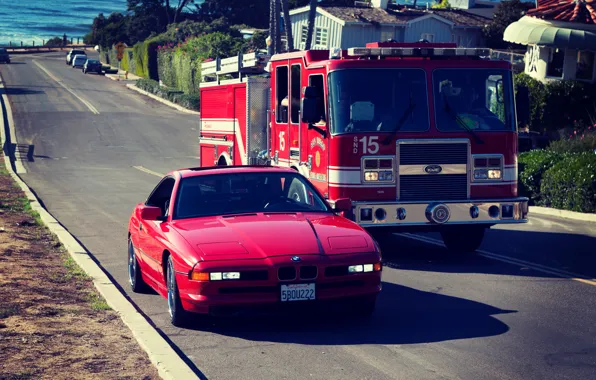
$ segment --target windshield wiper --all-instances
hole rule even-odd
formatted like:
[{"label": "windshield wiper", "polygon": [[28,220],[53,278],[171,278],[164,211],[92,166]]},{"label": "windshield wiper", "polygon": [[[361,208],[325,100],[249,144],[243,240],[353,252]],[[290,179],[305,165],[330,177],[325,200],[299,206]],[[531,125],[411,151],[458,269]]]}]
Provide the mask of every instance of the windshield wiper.
[{"label": "windshield wiper", "polygon": [[473,136],[477,143],[482,144],[484,144],[484,141],[478,136],[476,132],[467,125],[451,108],[445,96],[443,96],[446,111],[454,117],[459,126],[471,135]]},{"label": "windshield wiper", "polygon": [[412,102],[412,95],[410,91],[409,102],[409,107],[407,108],[402,116],[396,125],[394,129],[382,142],[383,145],[388,145],[391,141],[394,135],[400,130],[407,119],[413,111],[417,105]]}]

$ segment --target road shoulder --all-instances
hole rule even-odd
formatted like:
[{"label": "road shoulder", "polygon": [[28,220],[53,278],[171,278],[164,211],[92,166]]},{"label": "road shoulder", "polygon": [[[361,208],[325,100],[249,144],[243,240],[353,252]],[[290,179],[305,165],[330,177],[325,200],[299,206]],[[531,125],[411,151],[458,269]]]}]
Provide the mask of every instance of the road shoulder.
[{"label": "road shoulder", "polygon": [[[13,170],[9,157],[4,156],[4,164],[10,175],[24,193],[31,206],[32,211],[37,212],[41,222],[55,235],[71,257],[92,280],[95,287],[104,298],[109,306],[116,311],[124,323],[131,331],[138,343],[147,353],[150,360],[157,369],[160,376],[165,379],[188,379],[199,378],[192,369],[176,352],[172,346],[167,342],[142,314],[138,312],[91,256],[65,228],[42,206],[40,202],[27,185]],[[2,144],[6,142],[6,132],[5,127],[9,121],[12,121],[12,116],[0,112]],[[2,85],[0,89],[4,93]],[[5,108],[9,113],[9,107]],[[126,236],[125,231],[122,236]]]}]

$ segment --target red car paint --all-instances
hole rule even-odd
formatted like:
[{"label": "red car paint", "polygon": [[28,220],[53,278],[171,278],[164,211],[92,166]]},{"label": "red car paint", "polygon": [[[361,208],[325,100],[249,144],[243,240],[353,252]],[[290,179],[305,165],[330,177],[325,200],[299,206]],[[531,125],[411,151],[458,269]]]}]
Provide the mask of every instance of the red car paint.
[{"label": "red car paint", "polygon": [[[279,284],[313,282],[316,286],[316,297],[318,301],[363,296],[375,297],[381,289],[381,271],[327,277],[324,270],[329,267],[381,263],[381,253],[372,238],[357,224],[331,212],[261,213],[224,217],[220,215],[182,219],[172,219],[180,182],[185,178],[208,175],[229,174],[240,176],[246,173],[273,172],[296,174],[291,169],[254,167],[229,167],[224,169],[186,170],[173,171],[164,177],[175,181],[170,199],[169,214],[164,221],[142,220],[141,214],[147,202],[137,204],[131,216],[129,223],[129,233],[144,281],[161,295],[167,297],[165,270],[168,255],[172,256],[181,301],[185,310],[200,313],[208,313],[213,306],[273,304],[280,302]],[[222,281],[196,281],[191,279],[192,270],[206,272],[228,272],[267,271],[267,279]],[[297,280],[292,281],[278,281],[277,271],[280,266],[294,266],[298,268]],[[311,281],[300,281],[299,268],[306,265],[317,266],[317,278]],[[257,290],[239,293],[233,290],[247,287]],[[296,263],[290,259],[298,255],[302,260]]]}]

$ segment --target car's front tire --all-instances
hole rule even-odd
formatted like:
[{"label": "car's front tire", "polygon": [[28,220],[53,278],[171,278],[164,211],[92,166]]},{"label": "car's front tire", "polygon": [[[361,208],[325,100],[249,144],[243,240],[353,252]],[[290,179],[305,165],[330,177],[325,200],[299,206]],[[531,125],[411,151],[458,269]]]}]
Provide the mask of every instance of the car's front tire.
[{"label": "car's front tire", "polygon": [[166,273],[168,309],[171,322],[175,327],[183,327],[188,323],[189,317],[189,313],[183,307],[180,298],[176,280],[172,257],[168,255],[167,269]]},{"label": "car's front tire", "polygon": [[143,293],[147,291],[149,287],[145,282],[142,277],[141,271],[134,249],[134,247],[131,240],[129,238],[128,247],[128,266],[129,282],[131,286],[132,291],[136,293]]},{"label": "car's front tire", "polygon": [[471,253],[477,250],[480,246],[483,240],[486,228],[484,227],[464,227],[462,228],[451,228],[441,231],[442,240],[447,248],[455,252],[464,253]]}]

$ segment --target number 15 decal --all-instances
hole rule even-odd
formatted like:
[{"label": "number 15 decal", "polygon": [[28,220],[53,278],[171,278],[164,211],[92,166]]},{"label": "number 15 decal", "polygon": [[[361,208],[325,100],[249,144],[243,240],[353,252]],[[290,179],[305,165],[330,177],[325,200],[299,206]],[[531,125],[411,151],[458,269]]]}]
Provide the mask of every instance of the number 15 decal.
[{"label": "number 15 decal", "polygon": [[365,154],[374,154],[378,153],[379,149],[378,136],[364,136],[366,137],[362,137],[359,141],[362,145],[362,152]]}]

